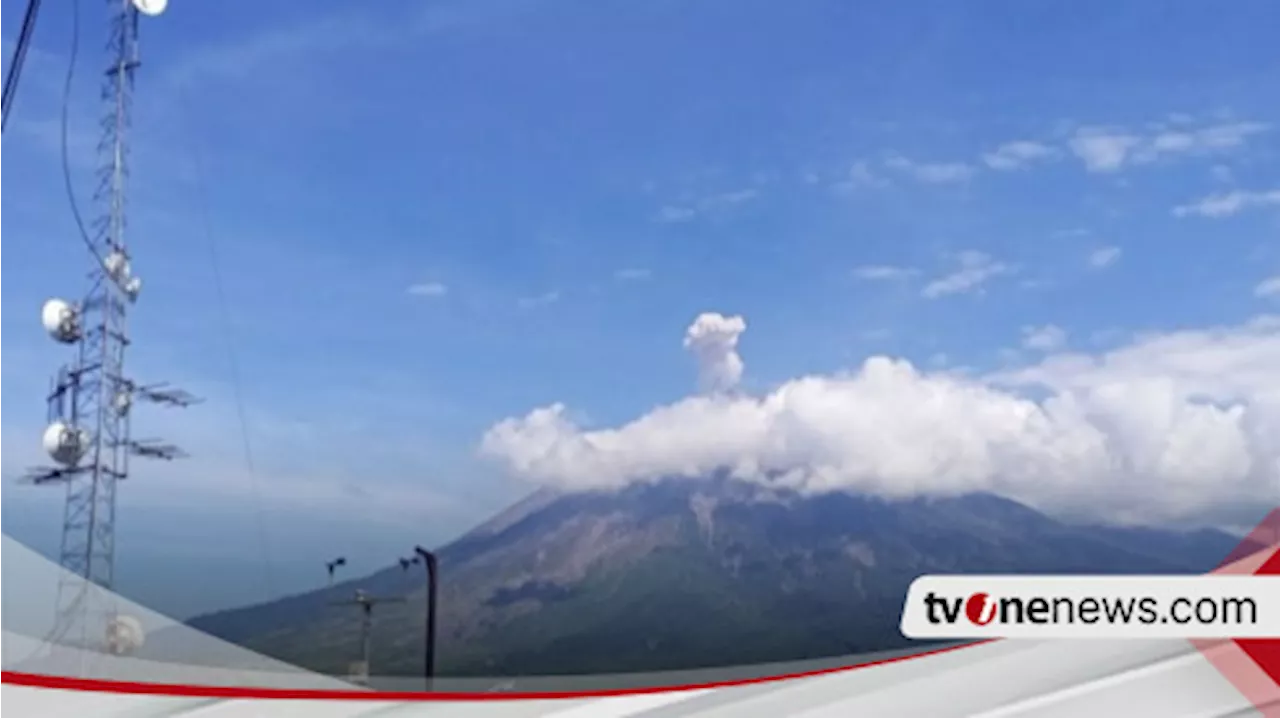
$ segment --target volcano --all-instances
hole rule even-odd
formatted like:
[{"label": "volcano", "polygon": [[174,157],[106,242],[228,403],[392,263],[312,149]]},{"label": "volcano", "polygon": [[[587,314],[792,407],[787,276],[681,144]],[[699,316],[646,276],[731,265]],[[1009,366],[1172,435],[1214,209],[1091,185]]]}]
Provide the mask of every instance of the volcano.
[{"label": "volcano", "polygon": [[[440,550],[439,674],[446,676],[554,675],[686,669],[833,656],[909,646],[897,627],[909,582],[924,573],[1116,573],[1172,574],[1210,571],[1239,540],[1213,529],[1187,533],[1064,523],[1016,502],[988,494],[896,500],[843,493],[804,495],[723,479],[675,479],[631,485],[618,491],[589,493],[538,492]],[[192,619],[191,626],[291,663],[324,672],[342,672],[359,653],[358,616],[329,605],[359,588],[377,594],[407,595],[407,603],[379,606],[373,633],[378,673],[416,675],[422,670],[423,573],[394,567],[323,590]]]}]

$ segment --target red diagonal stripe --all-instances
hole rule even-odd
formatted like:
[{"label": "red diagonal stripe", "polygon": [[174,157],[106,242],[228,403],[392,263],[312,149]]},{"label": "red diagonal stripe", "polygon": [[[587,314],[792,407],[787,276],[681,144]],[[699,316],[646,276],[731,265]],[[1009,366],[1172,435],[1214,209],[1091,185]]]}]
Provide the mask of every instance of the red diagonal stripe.
[{"label": "red diagonal stripe", "polygon": [[[1191,641],[1205,657],[1267,718],[1280,718],[1280,638],[1224,641]],[[1280,508],[1269,513],[1222,562],[1214,573],[1251,573],[1257,575],[1280,575]],[[1260,554],[1271,552],[1264,560]]]}]

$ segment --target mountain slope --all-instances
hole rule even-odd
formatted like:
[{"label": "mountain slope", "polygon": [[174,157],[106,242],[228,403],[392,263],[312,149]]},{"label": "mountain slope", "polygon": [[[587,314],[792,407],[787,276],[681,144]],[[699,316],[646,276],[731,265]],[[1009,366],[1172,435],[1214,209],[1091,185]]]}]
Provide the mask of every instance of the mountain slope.
[{"label": "mountain slope", "polygon": [[[907,585],[922,573],[1183,573],[1209,570],[1238,540],[1218,532],[1179,533],[1063,524],[1015,502],[988,495],[894,502],[844,494],[804,497],[721,480],[671,481],[633,486],[612,494],[536,494],[441,550],[440,672],[453,675],[553,674],[673,669],[837,655],[906,645],[896,627]],[[194,619],[191,625],[292,662],[321,670],[340,671],[358,655],[358,616],[326,605],[359,587],[377,594],[408,594],[409,603],[380,605],[375,616],[375,673],[416,673],[421,667],[423,596],[421,572],[406,574],[397,567],[336,588]]]}]

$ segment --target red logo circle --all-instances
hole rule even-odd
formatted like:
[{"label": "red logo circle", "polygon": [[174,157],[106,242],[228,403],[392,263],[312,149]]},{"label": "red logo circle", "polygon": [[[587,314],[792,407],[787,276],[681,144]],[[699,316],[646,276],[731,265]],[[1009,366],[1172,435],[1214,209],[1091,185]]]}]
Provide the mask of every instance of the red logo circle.
[{"label": "red logo circle", "polygon": [[995,619],[996,605],[986,593],[975,593],[968,598],[965,603],[965,612],[968,619],[973,623],[980,626],[985,626]]}]

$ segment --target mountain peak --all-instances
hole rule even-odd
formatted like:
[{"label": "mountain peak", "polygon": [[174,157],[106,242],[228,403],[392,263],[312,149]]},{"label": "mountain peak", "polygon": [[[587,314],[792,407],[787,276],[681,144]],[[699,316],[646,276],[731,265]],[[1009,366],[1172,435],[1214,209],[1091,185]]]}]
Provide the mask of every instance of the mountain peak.
[{"label": "mountain peak", "polygon": [[[842,493],[807,495],[714,476],[699,480],[671,479],[628,485],[617,490],[574,493],[538,491],[441,550],[440,626],[442,669],[455,675],[607,672],[688,668],[754,661],[775,661],[894,648],[908,643],[896,629],[907,585],[924,573],[1179,573],[1209,570],[1236,542],[1224,533],[1184,534],[1072,526],[1008,499],[985,494],[900,500]],[[323,601],[303,596],[287,607],[253,607],[197,619],[196,626],[311,667],[340,669],[357,651],[355,622],[346,627],[343,640],[335,645],[335,623],[347,620],[327,612]],[[411,673],[418,670],[421,586],[406,586],[400,572],[383,571],[367,580],[409,589],[412,601],[402,607],[389,606],[378,619],[379,645],[387,646],[381,669]]]}]

